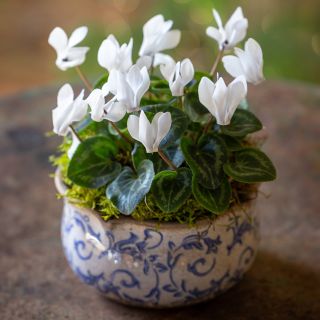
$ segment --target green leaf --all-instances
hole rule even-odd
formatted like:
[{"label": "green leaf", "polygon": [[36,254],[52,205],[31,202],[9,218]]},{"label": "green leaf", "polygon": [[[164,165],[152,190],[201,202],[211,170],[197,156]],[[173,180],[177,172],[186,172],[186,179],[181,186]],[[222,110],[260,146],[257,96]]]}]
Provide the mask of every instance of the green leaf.
[{"label": "green leaf", "polygon": [[171,90],[170,90],[168,82],[164,80],[160,79],[161,80],[153,80],[151,81],[150,90],[152,93],[167,94],[171,95]]},{"label": "green leaf", "polygon": [[222,139],[216,135],[208,134],[200,140],[198,145],[194,144],[191,140],[185,137],[181,141],[181,149],[187,162],[196,178],[204,187],[214,189],[219,186],[224,175],[223,168],[223,164],[227,162],[227,149]]},{"label": "green leaf", "polygon": [[247,110],[241,109],[238,108],[235,112],[233,116],[230,124],[226,126],[221,126],[221,132],[226,135],[237,137],[243,137],[250,133],[252,133],[258,131],[262,129],[262,125],[260,121],[254,114]]},{"label": "green leaf", "polygon": [[207,109],[200,103],[197,92],[192,92],[187,94],[186,95],[184,101],[184,109],[187,114],[191,120],[195,122],[206,123],[210,117],[210,115]]},{"label": "green leaf", "polygon": [[248,148],[250,147],[234,152],[234,161],[224,165],[224,169],[225,173],[237,181],[245,183],[255,183],[274,180],[276,177],[276,170],[270,159],[261,151],[255,148]]},{"label": "green leaf", "polygon": [[214,213],[219,213],[223,212],[229,208],[230,201],[232,192],[230,184],[227,178],[224,177],[219,187],[215,189],[208,189],[199,184],[197,179],[193,176],[192,184],[192,188],[193,194],[195,198],[201,206]]},{"label": "green leaf", "polygon": [[224,141],[226,145],[228,150],[231,151],[237,151],[242,149],[243,147],[240,140],[237,138],[225,135],[219,135]]},{"label": "green leaf", "polygon": [[[154,165],[154,169],[156,173],[165,170],[169,169],[168,165],[165,163],[158,153],[151,154],[146,152],[144,147],[141,143],[136,143],[131,153],[133,162],[135,169],[144,159],[148,159],[152,161]],[[169,146],[162,149],[164,153],[171,161],[178,168],[184,161],[184,157],[182,152],[178,144],[174,144]]]},{"label": "green leaf", "polygon": [[115,178],[121,170],[121,165],[113,160],[118,151],[117,147],[112,140],[101,136],[97,136],[88,139],[82,142],[78,147],[70,162],[67,175],[70,180],[76,184],[88,188],[98,188],[106,184]]},{"label": "green leaf", "polygon": [[94,89],[99,88],[97,89],[101,89],[104,84],[108,81],[109,74],[107,72],[105,73],[96,81],[94,85]]},{"label": "green leaf", "polygon": [[160,105],[146,106],[141,109],[147,112],[151,112],[155,114],[159,112],[169,112],[171,113],[172,123],[170,130],[164,139],[160,142],[160,147],[164,148],[163,147],[175,142],[179,139],[187,128],[189,123],[189,120],[186,114],[181,110],[175,107],[165,104],[158,104]]},{"label": "green leaf", "polygon": [[154,179],[151,190],[156,204],[162,211],[167,213],[172,212],[176,212],[185,202],[191,194],[192,190],[191,186],[192,178],[192,173],[190,169],[186,168],[180,168],[176,171],[163,171],[157,174]]},{"label": "green leaf", "polygon": [[148,160],[143,160],[138,167],[136,173],[129,167],[124,167],[122,171],[114,181],[107,187],[106,194],[107,198],[113,202],[113,203],[118,209],[122,214],[129,215],[133,212],[136,207],[144,197],[149,191],[154,177],[154,170],[152,161]]}]

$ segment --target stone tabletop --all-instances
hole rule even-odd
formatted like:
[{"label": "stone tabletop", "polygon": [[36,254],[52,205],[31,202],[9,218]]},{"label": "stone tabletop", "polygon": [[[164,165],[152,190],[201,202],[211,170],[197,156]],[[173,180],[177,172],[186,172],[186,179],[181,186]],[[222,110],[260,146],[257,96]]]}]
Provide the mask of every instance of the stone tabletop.
[{"label": "stone tabletop", "polygon": [[62,203],[55,198],[56,192],[49,174],[52,170],[47,160],[59,142],[59,138],[45,138],[44,133],[51,129],[51,108],[55,105],[56,89],[46,88],[0,99],[0,316],[1,320],[29,319],[126,320],[138,320],[241,319],[320,319],[320,144],[320,88],[297,84],[271,82],[250,90],[249,99],[254,110],[262,120],[268,130],[270,136],[265,148],[278,169],[278,181],[264,185],[257,204],[262,223],[262,241],[256,262],[240,284],[214,300],[194,307],[166,310],[148,310],[126,307],[106,300],[92,289],[78,281],[68,267],[62,252],[59,230]]}]

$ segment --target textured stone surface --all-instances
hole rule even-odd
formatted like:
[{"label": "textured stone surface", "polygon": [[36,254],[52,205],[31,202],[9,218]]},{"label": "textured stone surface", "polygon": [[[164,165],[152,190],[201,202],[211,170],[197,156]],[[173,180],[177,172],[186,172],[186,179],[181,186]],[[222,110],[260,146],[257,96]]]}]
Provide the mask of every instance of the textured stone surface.
[{"label": "textured stone surface", "polygon": [[0,99],[0,189],[1,193],[0,208],[0,320],[29,319],[96,319],[120,320],[197,319],[319,319],[320,309],[320,207],[319,203],[320,169],[320,88],[295,84],[268,83],[251,90],[251,105],[267,127],[270,137],[264,148],[276,164],[279,177],[277,181],[263,185],[262,191],[270,197],[259,196],[258,207],[262,222],[262,235],[261,248],[255,264],[239,285],[212,301],[197,306],[172,310],[146,310],[127,307],[108,301],[77,280],[68,267],[61,250],[59,228],[62,203],[56,200],[53,183],[48,175],[52,170],[47,160],[58,142],[59,138],[45,138],[43,133],[51,128],[50,108],[55,105],[56,90],[48,89]]}]

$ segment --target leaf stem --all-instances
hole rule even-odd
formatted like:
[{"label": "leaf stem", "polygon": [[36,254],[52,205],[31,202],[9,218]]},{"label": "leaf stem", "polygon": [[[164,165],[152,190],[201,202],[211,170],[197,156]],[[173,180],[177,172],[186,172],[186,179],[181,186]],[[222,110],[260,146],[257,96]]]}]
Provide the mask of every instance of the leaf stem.
[{"label": "leaf stem", "polygon": [[213,78],[215,73],[215,72],[219,63],[221,60],[223,56],[224,50],[224,49],[223,47],[220,51],[219,49],[219,52],[213,65],[211,69],[210,74]]},{"label": "leaf stem", "polygon": [[76,137],[77,137],[80,142],[84,141],[80,138],[80,137],[78,133],[76,132],[75,128],[71,125],[69,125],[70,130],[71,130]]},{"label": "leaf stem", "polygon": [[129,144],[131,144],[132,141],[127,138],[120,130],[116,125],[114,122],[108,121],[116,132]]},{"label": "leaf stem", "polygon": [[83,74],[78,65],[76,68],[76,70],[80,78],[83,82],[88,90],[91,91],[93,90],[93,88],[86,76]]},{"label": "leaf stem", "polygon": [[163,149],[158,148],[158,153],[159,155],[163,160],[166,164],[174,170],[176,171],[178,169],[164,153],[162,150]]}]

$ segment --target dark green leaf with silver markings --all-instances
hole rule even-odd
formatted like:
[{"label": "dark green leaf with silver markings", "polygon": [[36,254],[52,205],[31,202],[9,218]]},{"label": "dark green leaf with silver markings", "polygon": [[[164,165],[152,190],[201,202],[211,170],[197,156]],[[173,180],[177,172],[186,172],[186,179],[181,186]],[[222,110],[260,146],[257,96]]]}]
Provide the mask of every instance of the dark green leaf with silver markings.
[{"label": "dark green leaf with silver markings", "polygon": [[245,183],[255,183],[274,180],[276,177],[276,170],[270,159],[261,151],[255,148],[244,148],[234,153],[234,161],[224,165],[224,169],[225,173],[237,181]]},{"label": "dark green leaf with silver markings", "polygon": [[194,175],[201,185],[207,188],[215,189],[219,186],[223,177],[224,177],[223,166],[227,161],[227,149],[222,139],[215,135],[209,134],[200,139],[199,144],[195,144],[189,139],[185,137],[181,140],[181,149],[184,155],[186,161],[190,167]]},{"label": "dark green leaf with silver markings", "polygon": [[221,132],[226,135],[237,137],[243,137],[250,133],[252,133],[258,131],[262,129],[262,125],[259,119],[252,113],[250,111],[238,108],[235,112],[233,116],[229,125],[225,126],[220,126]]},{"label": "dark green leaf with silver markings", "polygon": [[192,92],[187,94],[186,95],[184,101],[184,109],[187,114],[192,121],[196,122],[205,123],[209,120],[210,116],[210,114],[206,108],[199,102],[198,93],[196,92]]},{"label": "dark green leaf with silver markings", "polygon": [[198,203],[205,208],[211,212],[218,214],[223,212],[229,208],[230,201],[232,193],[230,183],[226,177],[223,178],[219,187],[215,189],[208,189],[202,186],[197,179],[193,176],[192,184],[192,188],[193,194]]},{"label": "dark green leaf with silver markings", "polygon": [[163,212],[176,212],[185,202],[191,194],[192,190],[191,186],[192,176],[192,171],[188,168],[180,168],[176,171],[163,171],[157,174],[154,179],[151,190],[156,204]]},{"label": "dark green leaf with silver markings", "polygon": [[224,141],[226,146],[227,146],[228,151],[237,151],[242,149],[243,147],[241,143],[241,140],[235,137],[233,137],[226,135],[221,135],[223,134],[219,135]]},{"label": "dark green leaf with silver markings", "polygon": [[153,163],[149,160],[143,160],[139,165],[136,173],[129,167],[124,167],[123,169],[116,179],[107,187],[106,194],[107,198],[116,206],[121,213],[125,215],[129,215],[133,212],[136,207],[144,197],[149,191],[154,177],[154,172]]},{"label": "dark green leaf with silver markings", "polygon": [[88,188],[98,188],[106,184],[115,178],[121,170],[121,165],[113,160],[118,151],[117,147],[112,140],[102,136],[98,136],[87,139],[79,145],[70,162],[67,175],[70,180],[76,184]]}]

